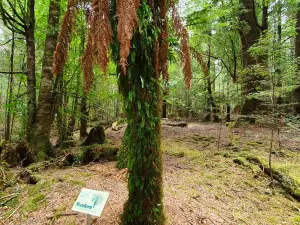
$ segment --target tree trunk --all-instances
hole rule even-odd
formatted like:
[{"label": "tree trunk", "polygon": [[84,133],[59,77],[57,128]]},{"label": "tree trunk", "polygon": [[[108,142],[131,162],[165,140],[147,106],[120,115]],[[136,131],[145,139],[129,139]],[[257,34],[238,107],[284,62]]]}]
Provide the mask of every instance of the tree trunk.
[{"label": "tree trunk", "polygon": [[165,89],[163,91],[163,99],[162,114],[162,118],[168,118],[167,110],[168,104],[166,99],[169,93],[169,90],[166,86]]},{"label": "tree trunk", "polygon": [[268,4],[267,0],[263,0],[262,3],[262,25],[261,30],[263,35],[265,35],[266,31],[267,33],[268,27]]},{"label": "tree trunk", "polygon": [[[254,98],[248,99],[247,97],[249,94],[256,93],[258,84],[257,83],[261,78],[255,71],[251,71],[251,68],[253,66],[257,63],[260,63],[260,59],[256,59],[251,55],[249,51],[250,47],[254,45],[259,40],[260,36],[260,29],[257,23],[257,19],[255,13],[255,5],[253,0],[241,0],[242,5],[244,6],[241,13],[239,14],[240,24],[241,24],[240,33],[242,45],[242,57],[244,68],[250,70],[245,76],[244,81],[244,94],[246,98],[244,104],[242,108],[242,114],[246,115],[251,114],[258,108],[260,101]],[[246,27],[246,25],[249,26],[249,29],[243,30],[243,27]]]},{"label": "tree trunk", "polygon": [[67,119],[66,110],[68,102],[68,98],[63,89],[64,88],[63,79],[61,79],[59,80],[58,95],[58,110],[57,121],[59,133],[59,146],[61,146],[63,142],[67,140],[68,139],[67,130]]},{"label": "tree trunk", "polygon": [[27,5],[27,12],[28,16],[26,20],[28,24],[25,34],[27,50],[27,96],[28,106],[27,119],[27,138],[30,143],[31,143],[33,139],[34,125],[36,113],[36,89],[35,60],[35,34],[34,36],[35,28],[35,1],[33,0],[28,0]]},{"label": "tree trunk", "polygon": [[[145,21],[144,15],[153,15],[153,19],[147,18],[148,22],[144,23],[140,30],[137,29],[132,41],[134,48],[132,48],[128,61],[128,74],[125,76],[120,76],[120,88],[124,97],[127,102],[125,109],[127,114],[128,127],[130,127],[128,142],[128,183],[129,197],[125,205],[121,220],[121,225],[163,225],[165,220],[163,210],[162,166],[161,135],[161,108],[162,98],[160,88],[159,76],[155,62],[158,48],[156,48],[158,43],[155,36],[155,29],[156,23],[159,18],[158,1],[154,0],[152,7],[143,1],[139,9],[139,16],[140,21]],[[153,14],[148,13],[152,8]]]},{"label": "tree trunk", "polygon": [[80,125],[80,137],[82,138],[87,136],[88,135],[87,130],[87,121],[88,117],[87,102],[87,94],[84,90],[81,100],[81,108]]},{"label": "tree trunk", "polygon": [[36,142],[35,149],[35,153],[38,157],[39,160],[45,160],[45,158],[55,156],[49,139],[50,137],[50,132],[53,121],[52,112],[54,105],[54,99],[52,95],[53,85],[53,72],[52,74],[53,55],[57,44],[58,30],[59,26],[60,8],[60,0],[51,0],[49,7],[48,27],[47,29],[49,33],[47,34],[46,38],[42,70],[42,75],[41,79],[39,101],[36,118],[36,133],[35,138]]},{"label": "tree trunk", "polygon": [[231,122],[231,106],[232,105],[228,104],[226,106],[226,122]]},{"label": "tree trunk", "polygon": [[212,84],[210,77],[211,67],[211,40],[212,36],[211,32],[209,32],[210,40],[209,39],[208,50],[208,61],[207,66],[208,70],[207,83],[207,89],[209,97],[209,103],[211,107],[212,116],[213,118],[213,122],[219,122],[219,119],[217,110],[215,102],[213,97]]},{"label": "tree trunk", "polygon": [[[88,118],[89,114],[87,104],[87,93],[84,89],[83,91],[81,100],[80,113],[80,138],[83,138],[87,136],[88,134],[87,130],[88,126]],[[81,42],[82,50],[81,48],[82,53],[83,53],[85,49],[86,35],[85,31],[86,30],[82,29],[81,38]],[[87,13],[88,15],[88,12]]]},{"label": "tree trunk", "polygon": [[300,3],[299,1],[298,6],[296,18],[296,30],[295,47],[295,56],[297,59],[298,72],[299,70],[300,72],[300,57],[299,59],[300,55]]},{"label": "tree trunk", "polygon": [[75,96],[73,102],[73,108],[72,106],[73,112],[70,118],[70,120],[68,126],[68,136],[73,136],[74,131],[76,123],[78,107],[78,102],[79,96],[78,96],[80,88],[80,74],[78,73],[77,75],[76,90]]},{"label": "tree trunk", "polygon": [[5,135],[5,141],[6,141],[10,140],[11,136],[11,113],[12,101],[13,93],[14,77],[14,73],[13,75],[14,69],[14,59],[15,41],[15,33],[16,32],[12,31],[12,44],[11,48],[10,67],[10,71],[11,73],[9,77],[9,81],[8,106],[7,111]]}]

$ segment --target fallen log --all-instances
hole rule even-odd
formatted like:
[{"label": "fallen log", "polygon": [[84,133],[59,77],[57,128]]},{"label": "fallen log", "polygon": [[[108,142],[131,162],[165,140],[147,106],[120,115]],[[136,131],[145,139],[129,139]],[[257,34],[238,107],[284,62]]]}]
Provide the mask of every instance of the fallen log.
[{"label": "fallen log", "polygon": [[185,122],[165,122],[167,123],[163,123],[163,125],[175,127],[183,127],[181,128],[186,127],[189,125]]},{"label": "fallen log", "polygon": [[272,176],[280,185],[283,189],[295,199],[299,201],[300,201],[300,184],[297,183],[294,179],[290,177],[286,174],[280,170],[276,168],[269,168],[267,164],[257,156],[254,156],[250,155],[252,156],[247,156],[246,159],[250,162],[257,164],[263,172],[269,176],[273,175]]}]

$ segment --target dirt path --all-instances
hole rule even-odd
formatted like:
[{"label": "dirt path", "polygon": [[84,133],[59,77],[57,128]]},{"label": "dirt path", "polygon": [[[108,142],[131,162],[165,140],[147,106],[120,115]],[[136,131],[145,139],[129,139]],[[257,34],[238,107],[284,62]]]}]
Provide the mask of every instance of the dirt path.
[{"label": "dirt path", "polygon": [[[263,156],[267,150],[267,132],[259,128],[243,130],[244,129],[236,129],[234,139],[226,127],[221,127],[217,124],[202,124],[192,123],[186,128],[178,128],[163,126],[163,140],[162,147],[164,151],[164,202],[167,219],[167,224],[179,225],[222,224],[250,224],[255,225],[262,224],[300,224],[300,204],[285,194],[277,184],[274,191],[270,188],[270,180],[261,172],[254,172],[250,169],[236,165],[233,160],[239,153],[236,148],[242,149],[246,146],[255,152],[262,152]],[[50,169],[43,172],[40,177],[40,187],[38,191],[43,197],[39,198],[37,210],[29,210],[22,207],[5,224],[16,225],[20,224],[29,225],[49,224],[80,225],[85,223],[85,216],[81,214],[72,215],[71,208],[82,187],[103,190],[109,192],[110,196],[101,218],[94,218],[94,224],[101,225],[118,224],[123,205],[127,198],[126,177],[126,170],[119,170],[115,168],[115,163],[109,162],[101,162],[93,165],[63,169]],[[110,142],[120,142],[123,131],[111,132],[108,135]],[[23,196],[25,201],[30,198],[30,192]],[[222,138],[218,141],[219,133]]]}]

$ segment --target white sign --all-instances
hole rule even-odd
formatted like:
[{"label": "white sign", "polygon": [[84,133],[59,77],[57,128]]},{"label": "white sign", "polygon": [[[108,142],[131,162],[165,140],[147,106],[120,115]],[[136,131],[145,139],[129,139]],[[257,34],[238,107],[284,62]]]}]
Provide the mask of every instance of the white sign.
[{"label": "white sign", "polygon": [[83,188],[76,201],[73,206],[72,210],[78,212],[84,213],[90,215],[100,217],[100,215],[101,215],[108,198],[109,194],[110,193]]}]

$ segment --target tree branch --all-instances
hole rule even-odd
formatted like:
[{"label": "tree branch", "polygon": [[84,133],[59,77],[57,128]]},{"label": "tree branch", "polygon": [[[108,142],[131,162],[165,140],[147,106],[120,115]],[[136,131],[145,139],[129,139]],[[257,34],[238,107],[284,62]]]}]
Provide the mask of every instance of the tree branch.
[{"label": "tree branch", "polygon": [[25,24],[18,21],[5,10],[2,3],[1,2],[0,7],[1,13],[7,21],[8,20],[9,20],[15,23],[24,29],[25,29]]},{"label": "tree branch", "polygon": [[25,19],[20,16],[16,10],[16,7],[9,1],[11,0],[6,0],[9,5],[10,6],[12,10],[14,15],[17,16],[17,17],[21,22],[24,26],[25,24]]},{"label": "tree branch", "polygon": [[256,11],[255,0],[252,0],[253,5],[253,9],[252,10],[255,23],[257,27],[261,30],[264,28],[260,25],[259,26],[258,20],[256,15]]},{"label": "tree branch", "polygon": [[0,74],[8,74],[6,75],[15,74],[26,74],[26,72],[15,72],[5,71],[7,72],[3,71],[0,71]]}]

